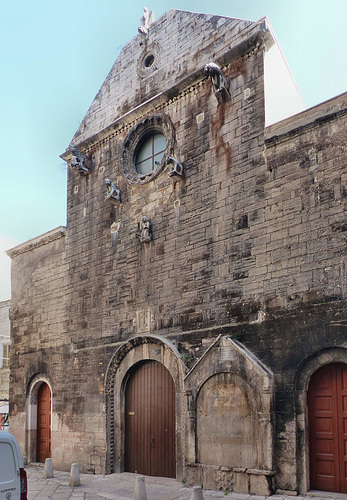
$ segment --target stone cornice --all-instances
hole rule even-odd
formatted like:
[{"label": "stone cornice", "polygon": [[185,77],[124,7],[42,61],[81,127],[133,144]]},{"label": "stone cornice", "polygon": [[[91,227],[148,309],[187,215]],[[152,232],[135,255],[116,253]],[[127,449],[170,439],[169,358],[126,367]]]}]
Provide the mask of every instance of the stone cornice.
[{"label": "stone cornice", "polygon": [[12,259],[20,255],[42,246],[66,236],[66,229],[64,226],[60,226],[39,236],[29,240],[13,248],[6,251],[6,254]]}]

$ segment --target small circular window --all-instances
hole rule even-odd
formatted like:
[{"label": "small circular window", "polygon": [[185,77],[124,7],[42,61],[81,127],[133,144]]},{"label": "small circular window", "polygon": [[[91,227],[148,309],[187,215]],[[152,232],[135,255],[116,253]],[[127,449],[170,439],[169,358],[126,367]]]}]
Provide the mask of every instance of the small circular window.
[{"label": "small circular window", "polygon": [[145,56],[144,62],[144,66],[147,68],[151,67],[154,61],[154,56],[155,55],[151,54],[146,57]]},{"label": "small circular window", "polygon": [[157,69],[160,61],[160,55],[162,51],[159,45],[155,42],[147,46],[147,43],[143,45],[143,50],[138,60],[137,65],[137,71],[139,76],[146,78],[152,76]]},{"label": "small circular window", "polygon": [[164,135],[159,133],[155,133],[146,138],[140,142],[136,150],[135,155],[135,168],[136,172],[142,175],[147,175],[154,171],[160,164],[165,152],[166,146],[166,139]]},{"label": "small circular window", "polygon": [[122,172],[125,179],[131,183],[144,183],[148,182],[157,176],[165,166],[166,162],[166,158],[172,154],[173,144],[173,129],[170,120],[166,117],[162,115],[147,115],[144,119],[138,122],[131,130],[128,134],[123,144],[122,163]]}]

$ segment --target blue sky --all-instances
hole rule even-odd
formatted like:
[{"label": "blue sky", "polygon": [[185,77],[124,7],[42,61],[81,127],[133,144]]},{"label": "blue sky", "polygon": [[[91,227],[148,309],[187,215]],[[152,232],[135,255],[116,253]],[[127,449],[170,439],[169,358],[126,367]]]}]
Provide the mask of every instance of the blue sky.
[{"label": "blue sky", "polygon": [[347,14],[347,0],[242,0],[197,1],[153,0],[147,4],[137,0],[125,2],[106,0],[2,0],[1,4],[0,35],[1,73],[0,84],[1,106],[0,137],[1,149],[0,218],[0,301],[9,298],[8,271],[9,259],[3,255],[4,250],[66,223],[66,165],[59,157],[65,150],[124,44],[137,34],[137,29],[144,5],[154,10],[156,19],[170,8],[255,20],[268,16],[306,104],[310,107],[346,91],[347,73],[347,54],[344,37]]}]

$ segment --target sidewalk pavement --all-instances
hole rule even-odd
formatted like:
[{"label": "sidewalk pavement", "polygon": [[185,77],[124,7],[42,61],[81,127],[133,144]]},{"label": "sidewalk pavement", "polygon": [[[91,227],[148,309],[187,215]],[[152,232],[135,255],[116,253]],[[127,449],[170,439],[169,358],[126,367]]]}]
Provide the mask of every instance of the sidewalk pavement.
[{"label": "sidewalk pavement", "polygon": [[[69,472],[54,471],[54,478],[48,479],[43,479],[43,463],[26,466],[28,481],[28,500],[65,500],[69,499],[80,500],[133,500],[136,479],[136,475],[131,473],[112,474],[108,476],[88,474],[81,474],[81,487],[69,487]],[[148,500],[191,500],[192,488],[191,488],[174,479],[152,477],[146,476],[145,479],[147,496]],[[214,500],[218,499],[233,500],[264,500],[268,499],[275,500],[302,500],[306,499],[315,500],[327,500],[327,496],[322,496],[317,492],[314,497],[310,496],[300,496],[274,495],[270,497],[236,493],[227,493],[220,491],[203,490],[204,500]],[[347,499],[347,495],[331,494],[330,498],[337,500]]]}]

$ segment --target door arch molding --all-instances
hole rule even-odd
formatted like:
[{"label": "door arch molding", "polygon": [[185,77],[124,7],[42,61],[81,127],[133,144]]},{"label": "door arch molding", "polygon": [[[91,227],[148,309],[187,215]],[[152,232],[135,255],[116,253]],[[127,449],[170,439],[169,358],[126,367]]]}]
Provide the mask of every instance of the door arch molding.
[{"label": "door arch molding", "polygon": [[[124,472],[125,430],[124,412],[125,408],[125,387],[131,368],[138,363],[145,360],[159,361],[169,372],[174,382],[176,399],[176,478],[182,478],[183,470],[183,451],[184,421],[182,413],[183,401],[183,381],[186,369],[175,346],[165,339],[154,335],[136,336],[120,345],[112,357],[108,366],[105,378],[106,433],[106,441],[107,445],[105,470],[107,474],[114,472]],[[115,439],[115,436],[121,436],[121,439]]]},{"label": "door arch molding", "polygon": [[36,462],[37,444],[37,419],[38,397],[39,391],[42,385],[46,383],[50,391],[51,400],[50,411],[50,426],[52,429],[52,408],[53,396],[52,385],[49,379],[45,376],[37,373],[31,380],[28,385],[26,408],[26,418],[27,440],[26,461],[27,463]]},{"label": "door arch molding", "polygon": [[347,364],[347,349],[341,348],[328,348],[315,353],[304,361],[298,369],[295,381],[295,399],[296,421],[296,462],[298,494],[306,494],[310,487],[309,464],[309,445],[308,424],[307,395],[308,387],[312,376],[317,370],[325,365],[336,363],[342,363]]}]

